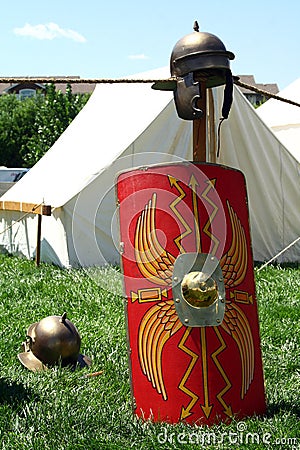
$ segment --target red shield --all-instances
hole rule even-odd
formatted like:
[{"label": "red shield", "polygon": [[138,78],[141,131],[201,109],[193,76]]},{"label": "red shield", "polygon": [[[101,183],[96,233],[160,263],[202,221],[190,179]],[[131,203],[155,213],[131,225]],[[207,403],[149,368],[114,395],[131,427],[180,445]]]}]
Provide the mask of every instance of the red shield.
[{"label": "red shield", "polygon": [[[117,181],[123,276],[127,305],[128,337],[134,411],[140,417],[157,421],[177,422],[183,420],[192,423],[211,424],[234,417],[240,418],[255,414],[263,414],[266,408],[251,246],[245,180],[240,171],[213,164],[173,163],[132,170],[121,174]],[[177,256],[187,252],[210,253],[219,259],[226,288],[226,301],[224,318],[220,326],[189,327],[182,323],[176,313],[172,291],[172,271]]]}]

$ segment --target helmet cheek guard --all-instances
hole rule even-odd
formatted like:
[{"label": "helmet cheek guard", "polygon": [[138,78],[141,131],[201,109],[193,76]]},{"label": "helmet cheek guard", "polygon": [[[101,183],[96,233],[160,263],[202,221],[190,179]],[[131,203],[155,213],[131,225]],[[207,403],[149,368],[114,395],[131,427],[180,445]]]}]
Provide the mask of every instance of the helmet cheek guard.
[{"label": "helmet cheek guard", "polygon": [[183,119],[188,120],[193,120],[202,118],[204,113],[197,105],[199,99],[201,98],[200,83],[194,81],[193,73],[188,73],[188,74],[177,80],[177,85],[174,91],[174,99],[177,112],[178,116]]}]

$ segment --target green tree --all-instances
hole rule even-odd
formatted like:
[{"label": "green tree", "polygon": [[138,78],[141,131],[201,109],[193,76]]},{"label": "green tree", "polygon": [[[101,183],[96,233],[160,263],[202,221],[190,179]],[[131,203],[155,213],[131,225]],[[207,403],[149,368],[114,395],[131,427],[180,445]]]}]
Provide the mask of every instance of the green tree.
[{"label": "green tree", "polygon": [[22,154],[26,152],[27,144],[30,137],[36,133],[35,124],[35,116],[41,102],[41,98],[39,95],[33,98],[29,98],[21,102],[14,94],[6,94],[1,96],[0,97],[0,165],[11,167],[26,167],[26,163],[23,158]]},{"label": "green tree", "polygon": [[39,93],[36,96],[20,101],[15,94],[5,94],[0,97],[0,165],[11,167],[31,167],[43,156],[59,137],[79,112],[85,104],[90,96],[90,94],[72,94],[72,89],[70,85],[66,88],[66,94],[55,90],[55,85],[51,84],[46,86],[46,95]]},{"label": "green tree", "polygon": [[68,84],[65,95],[60,91],[55,91],[55,85],[51,84],[46,86],[46,92],[45,99],[38,110],[35,120],[35,128],[36,132],[30,138],[26,148],[22,149],[23,158],[29,167],[36,163],[48,150],[60,136],[80,111],[87,101],[91,94],[72,94],[72,88]]}]

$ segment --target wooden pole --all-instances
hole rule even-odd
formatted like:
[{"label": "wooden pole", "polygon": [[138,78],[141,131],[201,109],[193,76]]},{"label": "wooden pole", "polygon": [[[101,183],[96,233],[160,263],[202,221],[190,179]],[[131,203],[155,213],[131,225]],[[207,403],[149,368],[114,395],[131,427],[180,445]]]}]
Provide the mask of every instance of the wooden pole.
[{"label": "wooden pole", "polygon": [[38,204],[20,202],[12,201],[0,201],[0,210],[18,211],[28,213],[36,214],[40,214],[44,215],[51,216],[51,205],[43,205],[45,204],[36,205]]},{"label": "wooden pole", "polygon": [[25,212],[25,213],[37,214],[38,218],[37,231],[36,253],[36,257],[35,259],[37,267],[40,265],[41,249],[41,233],[42,215],[51,216],[51,205],[27,203],[11,201],[0,201],[0,210],[16,211]]},{"label": "wooden pole", "polygon": [[193,162],[206,162],[206,136],[207,132],[206,128],[207,116],[207,112],[206,89],[206,83],[201,81],[200,86],[200,90],[201,96],[197,103],[197,107],[203,111],[203,118],[199,119],[193,121]]},{"label": "wooden pole", "polygon": [[212,163],[216,163],[217,157],[217,142],[215,126],[215,114],[214,101],[212,91],[212,89],[207,89],[207,108],[208,112],[207,117],[207,122],[208,144],[208,154],[209,156],[208,161]]},{"label": "wooden pole", "polygon": [[42,215],[40,214],[38,214],[38,218],[37,233],[36,253],[36,266],[38,266],[40,265],[41,243],[41,233]]}]

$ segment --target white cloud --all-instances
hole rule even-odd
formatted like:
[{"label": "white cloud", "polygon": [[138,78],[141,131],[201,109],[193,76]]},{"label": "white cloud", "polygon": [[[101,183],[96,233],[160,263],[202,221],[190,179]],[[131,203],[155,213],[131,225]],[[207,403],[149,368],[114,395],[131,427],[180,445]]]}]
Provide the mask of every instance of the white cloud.
[{"label": "white cloud", "polygon": [[129,55],[128,58],[132,60],[146,60],[150,58],[144,54],[132,54],[134,55]]},{"label": "white cloud", "polygon": [[86,42],[86,38],[80,34],[73,30],[60,28],[57,24],[51,22],[46,24],[31,25],[27,23],[21,28],[14,28],[14,34],[21,36],[28,36],[32,37],[36,39],[45,40],[51,40],[62,37],[83,43]]}]

